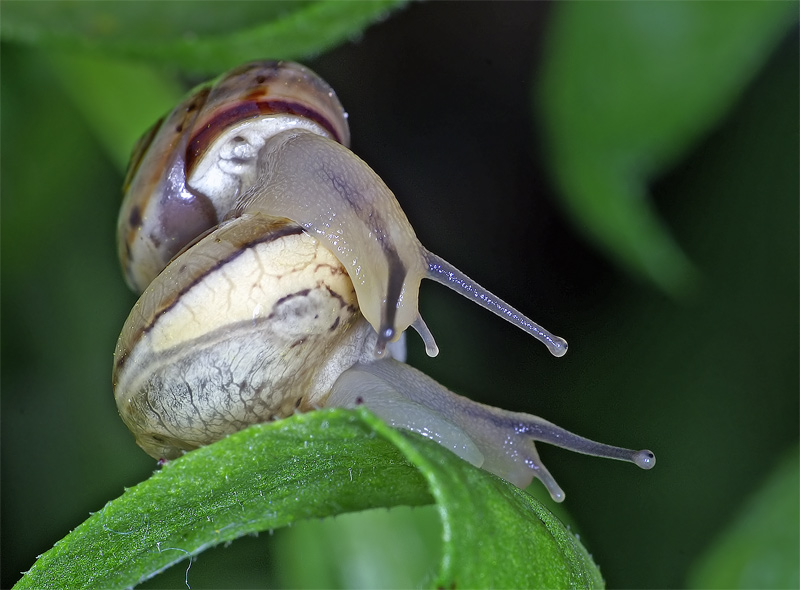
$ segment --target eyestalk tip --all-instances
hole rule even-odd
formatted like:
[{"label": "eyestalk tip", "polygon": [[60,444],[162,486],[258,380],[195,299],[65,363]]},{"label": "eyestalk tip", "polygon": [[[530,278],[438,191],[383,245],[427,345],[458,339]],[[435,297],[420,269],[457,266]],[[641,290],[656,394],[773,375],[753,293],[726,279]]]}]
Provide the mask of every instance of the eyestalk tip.
[{"label": "eyestalk tip", "polygon": [[392,341],[395,331],[391,326],[383,326],[380,331],[379,331],[375,349],[375,355],[379,358],[384,356],[387,344]]},{"label": "eyestalk tip", "polygon": [[549,337],[543,340],[546,345],[550,351],[553,356],[557,357],[561,357],[565,355],[568,349],[568,344],[566,340],[557,336],[549,335]]},{"label": "eyestalk tip", "polygon": [[646,470],[652,469],[656,463],[656,458],[653,452],[645,449],[635,452],[632,457],[633,462],[639,467]]}]

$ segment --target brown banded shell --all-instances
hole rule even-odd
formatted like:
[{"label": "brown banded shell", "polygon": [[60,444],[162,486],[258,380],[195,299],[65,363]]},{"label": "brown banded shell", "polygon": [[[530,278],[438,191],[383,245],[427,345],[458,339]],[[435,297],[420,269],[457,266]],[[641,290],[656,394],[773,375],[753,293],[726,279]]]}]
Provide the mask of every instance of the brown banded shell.
[{"label": "brown banded shell", "polygon": [[196,164],[216,138],[231,126],[251,118],[273,117],[283,122],[274,132],[282,131],[295,124],[300,128],[312,131],[348,146],[349,130],[345,112],[330,86],[308,68],[296,63],[277,61],[260,61],[244,65],[197,89],[146,134],[135,148],[124,187],[125,194],[118,220],[118,252],[127,283],[137,292],[141,292],[179,251],[224,219],[232,207],[237,192],[208,194],[186,184]]},{"label": "brown banded shell", "polygon": [[298,410],[307,411],[322,405],[335,380],[356,360],[345,352],[359,349],[358,341],[375,336],[359,312],[353,285],[337,258],[290,220],[247,214],[215,229],[178,257],[153,280],[131,312],[117,343],[112,380],[120,416],[136,437],[137,443],[153,457],[171,459],[188,450],[207,444],[254,423],[285,417]]}]

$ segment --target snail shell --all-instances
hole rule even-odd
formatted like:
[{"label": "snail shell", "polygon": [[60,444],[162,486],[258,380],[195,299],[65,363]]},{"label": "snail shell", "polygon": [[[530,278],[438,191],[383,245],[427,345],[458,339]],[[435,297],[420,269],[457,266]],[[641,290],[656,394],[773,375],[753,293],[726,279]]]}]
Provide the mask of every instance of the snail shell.
[{"label": "snail shell", "polygon": [[[222,129],[231,130],[231,123],[261,123],[260,134],[274,134],[286,129],[309,129],[345,145],[349,145],[349,131],[343,109],[332,89],[318,76],[299,64],[287,65],[280,62],[260,62],[240,67],[226,74],[215,83],[201,87],[176,106],[170,114],[156,123],[139,141],[134,150],[123,189],[125,196],[118,220],[118,252],[127,283],[135,291],[141,293],[176,254],[203,233],[217,225],[232,209],[245,179],[226,174],[227,183],[217,185],[204,194],[202,186],[186,185],[187,173],[194,171]],[[235,169],[237,156],[228,154],[229,167]]]},{"label": "snail shell", "polygon": [[169,459],[253,424],[324,406],[352,406],[363,403],[393,425],[431,437],[469,461],[523,487],[538,477],[557,501],[565,496],[539,459],[533,441],[544,441],[585,453],[631,461],[646,469],[655,464],[653,453],[608,446],[581,438],[537,417],[484,406],[457,395],[404,363],[401,336],[410,325],[421,335],[431,357],[439,351],[417,308],[420,280],[427,277],[449,286],[543,341],[556,357],[564,354],[567,345],[421,245],[392,192],[369,166],[347,148],[349,134],[345,113],[330,87],[306,67],[286,62],[254,62],[230,72],[183,101],[139,143],[131,163],[118,225],[119,253],[128,284],[142,294],[125,323],[116,348],[113,381],[119,412],[141,446],[154,457]]}]

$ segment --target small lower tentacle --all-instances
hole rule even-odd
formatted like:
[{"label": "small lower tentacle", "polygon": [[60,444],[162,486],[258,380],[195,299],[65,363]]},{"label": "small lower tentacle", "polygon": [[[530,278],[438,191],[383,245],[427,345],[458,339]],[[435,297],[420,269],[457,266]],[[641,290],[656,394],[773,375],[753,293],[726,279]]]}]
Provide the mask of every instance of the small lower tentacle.
[{"label": "small lower tentacle", "polygon": [[426,348],[426,354],[430,357],[436,357],[439,353],[439,349],[432,334],[420,314],[418,315],[415,321],[411,325],[420,336]]}]

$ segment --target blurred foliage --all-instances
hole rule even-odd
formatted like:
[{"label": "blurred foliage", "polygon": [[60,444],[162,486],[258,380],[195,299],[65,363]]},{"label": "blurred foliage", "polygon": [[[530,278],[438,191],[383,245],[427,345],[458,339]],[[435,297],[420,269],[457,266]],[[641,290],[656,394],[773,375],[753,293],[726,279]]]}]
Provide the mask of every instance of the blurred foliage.
[{"label": "blurred foliage", "polygon": [[[615,271],[564,222],[556,205],[561,189],[548,183],[561,156],[544,151],[553,134],[530,124],[529,84],[548,74],[558,24],[571,17],[598,31],[614,32],[624,24],[595,12],[591,19],[574,14],[591,4],[497,3],[417,4],[309,63],[335,88],[349,112],[355,148],[394,189],[424,244],[570,341],[570,354],[560,360],[547,358],[537,345],[456,296],[423,285],[421,307],[443,353],[429,360],[412,341],[411,362],[457,391],[493,405],[533,413],[593,438],[628,446],[652,447],[660,461],[651,473],[543,448],[541,453],[567,492],[566,508],[610,585],[624,587],[676,587],[684,584],[695,561],[711,548],[770,471],[773,458],[796,446],[798,435],[798,128],[797,33],[773,52],[770,48],[792,21],[791,9],[778,2],[786,23],[746,41],[755,49],[725,99],[712,103],[671,151],[656,151],[650,195],[662,222],[702,277],[701,288],[679,304]],[[115,259],[113,235],[121,175],[119,165],[135,133],[150,124],[176,90],[177,57],[168,58],[155,70],[141,64],[149,56],[130,52],[138,64],[115,62],[110,48],[99,57],[91,44],[50,39],[44,52],[20,44],[34,38],[7,28],[18,3],[2,2],[2,234],[2,587],[11,586],[40,554],[109,499],[149,476],[153,468],[116,415],[109,380],[114,339],[135,298],[125,290]],[[280,571],[292,564],[285,551],[298,544],[346,586],[352,579],[341,574],[362,567],[357,553],[327,551],[331,536],[304,534],[300,527],[201,554],[188,573],[192,588],[292,584]],[[647,72],[661,84],[686,65],[666,50]],[[204,3],[197,16],[235,30],[238,16],[214,17],[218,4]],[[173,568],[152,581],[158,587],[184,585],[185,569]],[[151,21],[141,25],[155,36],[164,20],[204,28],[183,18],[163,19],[147,4]],[[725,23],[728,12],[748,3],[712,3],[713,17]],[[658,4],[631,4],[642,18],[661,19]],[[258,57],[289,57],[261,38]],[[114,130],[101,122],[107,112],[131,125]],[[108,99],[82,90],[107,80]],[[740,96],[736,94],[766,57],[769,61]],[[119,67],[116,74],[92,72],[90,63]],[[764,543],[754,536],[746,556],[757,556]],[[574,108],[580,111],[593,94],[584,90]],[[693,86],[715,84],[714,76],[702,75]],[[572,120],[603,123],[575,112]],[[601,84],[614,70],[597,71]],[[118,45],[138,42],[134,33]],[[787,563],[786,580],[798,564]]]},{"label": "blurred foliage", "polygon": [[5,2],[0,32],[4,40],[26,43],[58,52],[69,50],[98,55],[140,59],[197,73],[216,74],[250,60],[263,59],[266,54],[275,59],[309,58],[361,33],[370,23],[387,18],[391,10],[403,5],[408,0],[339,1],[310,0],[271,2],[250,2],[244,1],[208,3],[144,1],[137,2],[75,3],[47,0],[35,2]]},{"label": "blurred foliage", "polygon": [[[168,463],[158,473],[107,504],[40,558],[15,588],[127,588],[211,546],[254,533],[286,526],[296,521],[383,506],[417,506],[436,501],[443,531],[441,558],[430,583],[437,587],[599,587],[603,580],[590,557],[565,526],[522,490],[461,460],[445,448],[417,435],[407,435],[391,428],[364,409],[353,411],[334,409],[293,416],[281,421],[257,425]],[[412,556],[401,556],[392,569],[411,569],[403,562]],[[424,566],[436,565],[423,558]]]},{"label": "blurred foliage", "polygon": [[318,588],[327,587],[350,588],[411,588],[430,585],[435,569],[441,558],[441,523],[435,506],[401,507],[390,510],[376,510],[343,514],[328,520],[308,520],[294,524],[286,542],[277,545],[276,561],[282,565],[278,572],[279,580],[278,586],[284,588]]},{"label": "blurred foliage", "polygon": [[723,116],[792,22],[792,4],[745,2],[729,4],[723,9],[710,2],[644,4],[635,2],[610,2],[585,5],[570,3],[558,10],[549,30],[541,84],[541,121],[548,133],[552,168],[568,209],[585,232],[621,263],[675,295],[686,295],[697,279],[694,270],[653,209],[647,194],[647,182],[659,174]]},{"label": "blurred foliage", "polygon": [[43,55],[46,66],[92,133],[101,144],[104,152],[121,172],[125,170],[131,153],[131,148],[142,134],[142,129],[148,129],[177,103],[186,90],[176,79],[146,64],[124,61],[99,54],[76,55],[60,52],[53,52]]},{"label": "blurred foliage", "polygon": [[798,496],[800,485],[800,455],[796,448],[785,455],[757,492],[739,512],[738,516],[703,559],[699,560],[690,577],[690,586],[696,588],[735,588],[746,589],[769,588],[800,588],[800,567],[797,560],[800,555],[800,502]]}]

